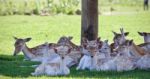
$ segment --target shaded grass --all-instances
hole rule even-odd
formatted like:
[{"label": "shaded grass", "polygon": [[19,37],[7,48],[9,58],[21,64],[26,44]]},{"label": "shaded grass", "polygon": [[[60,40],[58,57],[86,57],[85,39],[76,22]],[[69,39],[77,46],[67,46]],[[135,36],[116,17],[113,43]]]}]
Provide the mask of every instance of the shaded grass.
[{"label": "shaded grass", "polygon": [[[73,16],[60,15],[56,16],[50,16],[46,17],[36,16],[0,16],[0,79],[9,78],[16,78],[20,79],[20,78],[43,79],[47,78],[54,79],[60,79],[58,78],[67,79],[80,79],[84,78],[89,79],[127,79],[125,78],[134,79],[149,79],[150,77],[150,70],[138,70],[121,72],[117,72],[107,71],[108,72],[100,71],[101,72],[94,71],[90,71],[86,70],[82,71],[83,70],[76,71],[75,67],[71,67],[71,74],[67,76],[63,76],[51,77],[46,76],[34,77],[29,74],[34,71],[34,68],[30,67],[19,67],[22,66],[29,66],[37,64],[40,64],[37,62],[23,61],[23,57],[24,56],[20,55],[16,57],[10,56],[13,54],[14,46],[13,47],[14,40],[11,36],[24,37],[22,38],[28,37],[32,37],[33,39],[28,43],[27,43],[29,47],[32,47],[45,42],[47,41],[50,42],[57,42],[60,36],[65,35],[69,36],[73,36],[73,42],[77,44],[80,44],[80,30],[81,22],[80,24],[81,19],[80,16]],[[126,31],[130,32],[129,36],[127,37],[130,39],[134,39],[134,41],[138,44],[143,42],[143,39],[137,33],[137,31],[143,31],[150,32],[150,13],[148,12],[139,12],[141,13],[123,15],[105,16],[100,16],[99,19],[99,36],[101,36],[102,40],[107,39],[109,39],[109,43],[113,42],[112,41],[113,34],[110,32],[113,30],[119,32],[119,27],[124,27]],[[45,36],[48,35],[48,37]]]},{"label": "shaded grass", "polygon": [[[57,78],[68,79],[79,79],[84,78],[91,79],[89,78],[96,79],[106,79],[104,78],[111,79],[128,79],[126,78],[133,79],[148,79],[150,74],[150,70],[138,70],[138,69],[131,71],[118,72],[112,71],[99,71],[101,72],[94,71],[84,70],[84,71],[82,70],[76,71],[76,67],[72,67],[71,70],[71,74],[66,76],[60,76],[54,77],[46,76],[42,76],[34,77],[29,74],[32,72],[34,72],[34,68],[30,67],[19,67],[23,65],[25,66],[29,66],[35,64],[39,64],[38,62],[22,61],[23,57],[24,56],[18,56],[17,55],[17,60],[15,60],[16,58],[8,55],[4,56],[5,55],[0,55],[0,59],[2,58],[4,59],[0,60],[0,78],[26,78],[33,79],[37,78],[40,79],[45,78],[49,78],[53,79],[54,78],[59,79]],[[12,60],[10,61],[9,59],[9,61],[5,58],[9,58]]]}]

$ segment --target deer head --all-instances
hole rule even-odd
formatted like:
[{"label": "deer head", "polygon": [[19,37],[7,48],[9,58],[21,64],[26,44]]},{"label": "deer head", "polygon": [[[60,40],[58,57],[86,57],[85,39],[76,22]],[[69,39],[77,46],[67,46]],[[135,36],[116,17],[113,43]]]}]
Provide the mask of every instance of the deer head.
[{"label": "deer head", "polygon": [[150,42],[150,33],[144,32],[138,32],[139,35],[144,37],[144,41],[145,43]]},{"label": "deer head", "polygon": [[93,58],[98,51],[99,47],[99,39],[101,38],[99,38],[95,40],[89,41],[85,38],[83,38],[82,43],[83,49],[85,49],[89,55]]},{"label": "deer head", "polygon": [[63,60],[67,54],[68,55],[70,53],[72,48],[69,46],[65,45],[61,45],[54,48],[55,53],[57,53],[61,58]]},{"label": "deer head", "polygon": [[101,52],[106,53],[110,53],[111,50],[109,44],[108,45],[108,40],[104,40],[106,41],[102,42],[102,46],[100,50],[98,51]]},{"label": "deer head", "polygon": [[72,36],[67,36],[69,37],[63,36],[61,37],[60,38],[57,43],[57,44],[62,45],[70,45],[70,43],[73,38]]},{"label": "deer head", "polygon": [[126,40],[123,44],[119,45],[115,50],[118,54],[118,55],[125,56],[131,56],[130,49],[131,45],[132,47],[133,41],[134,40]]},{"label": "deer head", "polygon": [[114,36],[113,40],[116,45],[118,45],[124,42],[125,41],[125,37],[128,36],[129,32],[124,32],[123,28],[120,29],[121,33],[122,34],[117,33],[113,31],[112,31],[114,35]]},{"label": "deer head", "polygon": [[24,47],[25,47],[25,43],[31,40],[31,38],[27,38],[23,39],[21,38],[13,37],[15,40],[15,45],[14,43],[15,48],[13,56],[15,56],[20,52],[21,52]]}]

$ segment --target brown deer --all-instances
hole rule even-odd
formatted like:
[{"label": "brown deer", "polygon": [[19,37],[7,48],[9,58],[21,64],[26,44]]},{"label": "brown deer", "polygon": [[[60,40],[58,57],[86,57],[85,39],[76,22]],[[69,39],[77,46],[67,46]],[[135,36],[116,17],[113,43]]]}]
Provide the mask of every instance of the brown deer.
[{"label": "brown deer", "polygon": [[144,32],[138,32],[139,35],[143,37],[144,37],[144,43],[149,43],[150,41],[150,33]]},{"label": "brown deer", "polygon": [[98,42],[99,38],[96,40],[89,41],[85,38],[83,38],[82,41],[82,53],[84,54],[81,59],[77,68],[75,69],[80,70],[78,69],[85,70],[83,69],[95,70],[96,69],[97,59],[97,55],[95,54],[99,53],[99,40]]},{"label": "brown deer", "polygon": [[144,49],[145,49],[146,52],[147,50],[147,53],[150,53],[150,33],[144,32],[138,32],[139,35],[144,37],[144,43],[137,45],[139,46]]},{"label": "brown deer", "polygon": [[122,33],[117,33],[113,31],[112,31],[114,35],[113,41],[115,42],[110,45],[112,54],[114,52],[112,51],[116,48],[126,40],[126,38],[124,37],[128,36],[129,32],[124,32],[124,29],[122,28],[120,28],[120,32]]},{"label": "brown deer", "polygon": [[58,59],[58,61],[51,61],[45,62],[40,65],[36,68],[34,73],[30,73],[34,76],[45,75],[51,76],[64,75],[68,75],[70,72],[69,68],[67,66],[66,62],[68,62],[68,54],[71,53],[71,49],[73,49],[68,46],[58,46],[54,48],[55,53],[56,53],[60,56],[56,59]]},{"label": "brown deer", "polygon": [[52,51],[49,50],[55,46],[56,45],[52,43],[48,44],[49,43],[39,45],[35,47],[31,48],[29,48],[26,44],[26,42],[28,42],[32,39],[30,38],[25,38],[25,39],[14,37],[15,41],[15,45],[14,43],[15,48],[13,56],[15,56],[20,52],[22,51],[24,55],[27,60],[36,61],[43,61],[44,54],[45,55],[46,55]]},{"label": "brown deer", "polygon": [[60,37],[60,38],[57,43],[57,44],[62,46],[66,46],[66,45],[71,47],[72,49],[71,48],[71,53],[69,54],[69,58],[70,57],[74,60],[74,64],[72,62],[72,65],[70,63],[70,67],[71,66],[77,64],[79,61],[81,57],[81,53],[82,55],[81,51],[81,47],[75,44],[71,41],[73,38],[72,36],[67,36],[69,37],[65,36],[64,36]]},{"label": "brown deer", "polygon": [[118,51],[117,56],[113,57],[112,59],[105,63],[100,67],[102,71],[103,69],[104,71],[108,70],[121,71],[125,71],[132,70],[136,68],[135,64],[137,60],[137,58],[139,59],[142,55],[143,57],[143,51],[139,49],[136,49],[139,47],[135,46],[135,45],[132,40],[126,40],[125,42],[118,46],[115,50],[117,53]]}]

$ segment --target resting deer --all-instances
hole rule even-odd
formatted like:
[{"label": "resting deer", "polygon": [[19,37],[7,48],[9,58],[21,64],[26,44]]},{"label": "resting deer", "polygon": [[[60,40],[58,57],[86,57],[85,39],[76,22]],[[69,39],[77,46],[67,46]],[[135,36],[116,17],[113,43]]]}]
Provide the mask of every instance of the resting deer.
[{"label": "resting deer", "polygon": [[[59,45],[65,46],[66,45],[71,47],[72,48],[71,52],[68,56],[72,58],[74,61],[73,60],[72,64],[69,65],[69,67],[78,63],[80,58],[81,58],[81,47],[76,45],[71,41],[71,40],[74,38],[70,36],[66,37],[68,36],[64,36],[60,37],[60,38],[57,43]],[[74,63],[73,64],[73,62],[74,62]]]},{"label": "resting deer", "polygon": [[150,54],[145,54],[147,55],[142,56],[137,62],[136,64],[137,68],[144,69],[149,69],[150,67]]},{"label": "resting deer", "polygon": [[111,49],[108,43],[108,40],[106,40],[100,44],[102,44],[102,45],[100,49],[99,48],[99,53],[97,55],[97,65],[96,70],[99,70],[97,71],[101,70],[105,70],[104,65],[106,62],[110,61],[113,57],[111,55]]},{"label": "resting deer", "polygon": [[29,48],[26,44],[26,42],[28,42],[32,39],[30,38],[25,38],[25,39],[14,37],[14,38],[16,41],[14,45],[15,46],[15,50],[13,55],[15,56],[20,52],[22,51],[24,55],[27,60],[36,61],[43,61],[43,56],[48,54],[50,48],[51,48],[55,45],[53,44],[46,44],[48,43],[44,44],[31,48]]},{"label": "resting deer", "polygon": [[108,45],[108,40],[106,40],[100,44],[102,45],[101,48],[99,50],[100,53],[104,53],[106,55],[104,56],[110,58],[111,54],[111,49],[109,43]]},{"label": "resting deer", "polygon": [[146,50],[144,51],[148,51],[146,52],[150,53],[150,33],[142,32],[138,32],[139,35],[144,37],[144,43],[137,45],[143,48],[144,49]]},{"label": "resting deer", "polygon": [[120,33],[115,33],[117,32],[112,31],[114,35],[113,41],[115,42],[110,45],[111,49],[111,52],[114,53],[113,49],[114,50],[116,48],[126,40],[126,36],[128,36],[129,32],[124,32],[124,29],[122,28],[120,28],[121,35]]},{"label": "resting deer", "polygon": [[65,60],[68,60],[68,57],[67,57],[70,52],[71,52],[71,48],[62,46],[58,46],[54,48],[55,52],[56,53],[60,56],[56,59],[58,59],[58,61],[53,61],[55,62],[52,61],[43,63],[36,68],[34,73],[30,73],[35,76],[41,75],[45,75],[44,74],[49,76],[64,75],[68,75],[70,72],[69,68],[68,68],[66,63],[67,61]]},{"label": "resting deer", "polygon": [[81,39],[83,40],[82,51],[83,55],[84,54],[79,63],[78,67],[75,69],[80,70],[78,69],[85,70],[83,69],[95,70],[96,68],[97,61],[96,63],[97,59],[97,58],[96,54],[99,53],[99,47],[98,42],[100,41],[96,40],[88,41],[88,40],[84,38],[85,39]]},{"label": "resting deer", "polygon": [[[137,52],[133,52],[131,48],[130,50],[130,47],[132,43],[132,41],[128,41],[126,40],[123,44],[119,45],[115,50],[117,52],[118,52],[116,57],[112,58],[112,59],[105,63],[101,66],[103,68],[100,70],[106,70],[104,71],[108,70],[123,71],[132,70],[136,68],[135,65],[134,57],[135,59],[136,55],[132,54],[131,53],[131,52],[137,54]],[[139,53],[138,54],[139,56]]]},{"label": "resting deer", "polygon": [[139,35],[144,37],[144,43],[149,43],[150,41],[150,33],[144,32],[138,32]]}]

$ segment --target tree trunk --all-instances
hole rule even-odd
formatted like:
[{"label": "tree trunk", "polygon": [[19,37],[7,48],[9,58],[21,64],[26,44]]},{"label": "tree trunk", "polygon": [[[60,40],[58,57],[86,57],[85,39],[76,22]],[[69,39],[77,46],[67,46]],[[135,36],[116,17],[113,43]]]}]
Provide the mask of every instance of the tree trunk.
[{"label": "tree trunk", "polygon": [[[82,0],[82,16],[81,31],[81,39],[84,37],[88,39],[89,40],[93,40],[97,39],[98,33],[98,0]],[[82,41],[81,42],[82,44]]]}]

